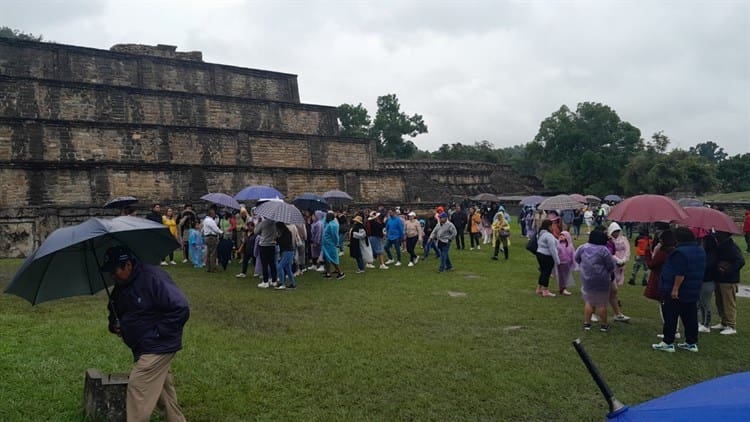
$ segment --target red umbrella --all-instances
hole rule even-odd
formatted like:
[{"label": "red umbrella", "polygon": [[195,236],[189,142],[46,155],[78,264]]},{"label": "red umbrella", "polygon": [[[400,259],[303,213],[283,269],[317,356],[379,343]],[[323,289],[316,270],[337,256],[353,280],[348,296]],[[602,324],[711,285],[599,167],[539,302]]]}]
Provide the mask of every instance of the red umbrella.
[{"label": "red umbrella", "polygon": [[655,222],[660,221],[665,222],[685,220],[689,215],[673,200],[665,196],[645,194],[631,197],[616,205],[608,215],[609,220],[625,222]]},{"label": "red umbrella", "polygon": [[729,216],[722,212],[717,210],[705,207],[685,207],[684,210],[688,214],[688,218],[677,222],[691,227],[700,228],[707,230],[713,229],[719,231],[735,234],[743,234],[737,225]]}]

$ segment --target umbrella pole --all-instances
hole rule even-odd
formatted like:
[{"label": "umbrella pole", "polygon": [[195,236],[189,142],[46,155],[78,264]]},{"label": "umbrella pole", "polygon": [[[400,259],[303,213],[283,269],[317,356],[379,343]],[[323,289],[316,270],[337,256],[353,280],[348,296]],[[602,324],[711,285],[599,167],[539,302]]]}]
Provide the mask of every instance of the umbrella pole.
[{"label": "umbrella pole", "polygon": [[106,281],[100,270],[101,266],[93,244],[93,240],[89,240],[88,243],[91,249],[91,252],[94,257],[97,266],[97,270],[100,276],[104,289],[107,294],[108,298],[108,307],[114,316],[116,324],[119,326],[119,318],[111,298],[111,294],[108,285],[107,287]]},{"label": "umbrella pole", "polygon": [[608,403],[610,412],[608,416],[613,416],[622,412],[628,408],[625,405],[615,398],[612,392],[595,365],[583,347],[579,338],[573,341],[573,345],[590,374]]}]

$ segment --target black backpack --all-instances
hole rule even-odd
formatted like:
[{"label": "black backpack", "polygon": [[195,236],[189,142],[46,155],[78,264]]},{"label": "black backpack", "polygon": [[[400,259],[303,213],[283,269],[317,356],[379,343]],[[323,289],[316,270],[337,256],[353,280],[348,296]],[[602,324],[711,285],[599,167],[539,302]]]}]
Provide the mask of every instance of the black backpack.
[{"label": "black backpack", "polygon": [[530,253],[535,254],[536,254],[538,247],[538,239],[536,234],[534,234],[529,240],[526,246],[526,248]]}]

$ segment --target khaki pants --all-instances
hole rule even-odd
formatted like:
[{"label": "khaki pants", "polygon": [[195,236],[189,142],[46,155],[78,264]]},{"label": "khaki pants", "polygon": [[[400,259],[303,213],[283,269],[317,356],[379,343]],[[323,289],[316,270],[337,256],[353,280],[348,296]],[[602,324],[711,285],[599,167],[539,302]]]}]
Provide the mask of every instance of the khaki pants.
[{"label": "khaki pants", "polygon": [[716,283],[715,300],[718,312],[720,316],[722,325],[734,328],[736,327],[736,294],[738,290],[737,284],[729,283]]},{"label": "khaki pants", "polygon": [[218,271],[217,264],[217,258],[218,236],[206,236],[205,241],[207,248],[206,264],[208,272],[214,272]]},{"label": "khaki pants", "polygon": [[127,389],[127,422],[148,422],[157,403],[160,402],[164,409],[166,420],[171,422],[186,421],[178,404],[175,390],[173,384],[173,379],[170,368],[175,353],[167,354],[147,354],[140,356],[130,374]]}]

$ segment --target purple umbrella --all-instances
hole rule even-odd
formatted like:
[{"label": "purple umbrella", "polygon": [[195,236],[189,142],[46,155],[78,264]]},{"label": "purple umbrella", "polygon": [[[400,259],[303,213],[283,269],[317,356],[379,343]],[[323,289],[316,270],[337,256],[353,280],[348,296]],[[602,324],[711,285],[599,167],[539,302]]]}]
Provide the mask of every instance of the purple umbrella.
[{"label": "purple umbrella", "polygon": [[542,202],[545,198],[544,196],[534,195],[523,198],[520,202],[520,205],[529,206],[535,206]]},{"label": "purple umbrella", "polygon": [[238,201],[249,201],[258,200],[264,198],[276,198],[283,199],[286,197],[280,192],[273,187],[262,185],[252,185],[254,186],[249,186],[243,189],[233,197]]},{"label": "purple umbrella", "polygon": [[200,199],[225,207],[231,208],[239,210],[241,206],[237,200],[226,194],[222,193],[210,193],[201,197]]}]

